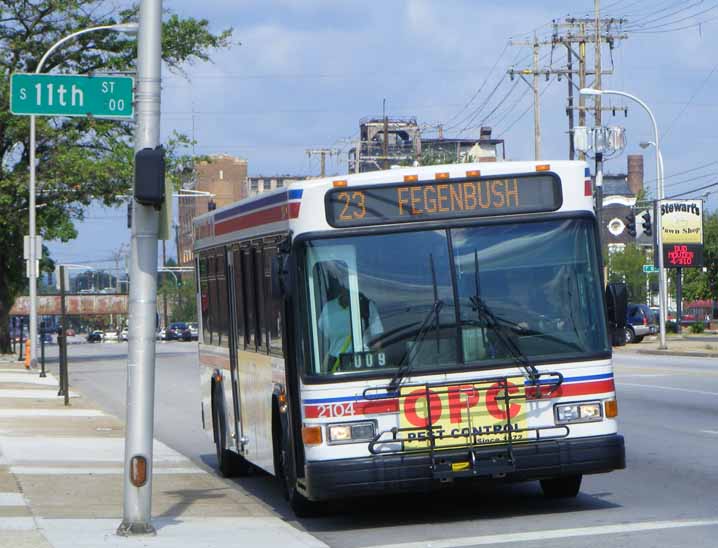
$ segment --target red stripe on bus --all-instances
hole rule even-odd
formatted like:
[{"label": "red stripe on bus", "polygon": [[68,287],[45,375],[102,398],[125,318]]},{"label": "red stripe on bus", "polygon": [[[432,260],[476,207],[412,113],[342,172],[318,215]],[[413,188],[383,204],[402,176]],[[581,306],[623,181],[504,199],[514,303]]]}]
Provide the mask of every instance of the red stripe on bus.
[{"label": "red stripe on bus", "polygon": [[229,219],[225,221],[220,222],[215,225],[215,235],[217,236],[241,230],[255,227],[276,222],[284,221],[289,219],[298,217],[301,203],[299,202],[291,202],[293,203],[284,204],[264,210]]},{"label": "red stripe on bus", "polygon": [[[350,401],[304,406],[305,419],[317,418],[339,418],[360,415],[366,415],[399,412],[399,399],[389,399],[387,400],[365,401],[353,401],[353,413],[347,412]],[[583,396],[613,392],[615,388],[613,380],[607,380],[563,385],[551,395],[549,399],[564,397]],[[543,396],[549,396],[549,387],[542,387]],[[535,399],[530,396],[530,387],[527,391],[529,399]]]}]

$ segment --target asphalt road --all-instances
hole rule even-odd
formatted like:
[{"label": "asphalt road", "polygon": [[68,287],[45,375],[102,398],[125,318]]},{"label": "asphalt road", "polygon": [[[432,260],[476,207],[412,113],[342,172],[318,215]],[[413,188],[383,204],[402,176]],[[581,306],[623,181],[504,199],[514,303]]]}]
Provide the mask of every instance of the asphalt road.
[{"label": "asphalt road", "polygon": [[[718,359],[648,356],[622,353],[615,356],[620,425],[627,443],[627,470],[585,478],[578,498],[566,501],[545,500],[536,482],[492,488],[472,488],[429,495],[395,496],[332,504],[329,513],[323,518],[295,520],[273,478],[263,474],[231,481],[255,495],[280,515],[335,548],[383,547],[402,548],[472,546],[509,544],[527,548],[542,547],[715,547],[718,541]],[[200,427],[198,376],[193,343],[158,343],[155,437],[208,468],[215,465],[213,447]],[[124,417],[126,343],[70,346],[70,384],[111,413]],[[57,354],[50,346],[49,356]]]}]

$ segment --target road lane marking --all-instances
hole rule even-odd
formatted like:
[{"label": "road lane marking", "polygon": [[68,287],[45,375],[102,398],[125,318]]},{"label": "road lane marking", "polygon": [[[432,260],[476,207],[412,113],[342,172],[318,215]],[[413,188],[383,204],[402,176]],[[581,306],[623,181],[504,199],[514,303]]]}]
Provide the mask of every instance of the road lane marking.
[{"label": "road lane marking", "polygon": [[448,539],[428,540],[393,544],[365,546],[365,548],[459,548],[480,545],[514,543],[588,536],[617,534],[678,528],[712,526],[718,525],[718,519],[711,519],[707,520],[679,520],[627,523],[622,524],[577,528],[549,530],[520,533],[512,533]]},{"label": "road lane marking", "polygon": [[0,531],[4,530],[7,531],[24,531],[36,529],[35,521],[33,517],[4,517],[0,519]]},{"label": "road lane marking", "polygon": [[[120,475],[124,473],[124,469],[120,467],[64,467],[42,466],[10,466],[10,472],[17,475]],[[198,467],[155,468],[151,471],[155,475],[207,474],[208,472]]]},{"label": "road lane marking", "polygon": [[624,378],[629,377],[650,378],[655,377],[665,377],[670,376],[672,375],[668,374],[662,373],[664,374],[624,374],[620,376]]},{"label": "road lane marking", "polygon": [[[0,399],[8,398],[9,399],[58,399],[57,390],[46,390],[32,389],[24,390],[20,389],[16,390],[6,389],[0,389]],[[70,392],[70,398],[75,398],[79,397],[77,393]]]},{"label": "road lane marking", "polygon": [[41,417],[98,417],[105,416],[105,413],[99,410],[93,409],[14,409],[0,409],[0,418],[18,418]]},{"label": "road lane marking", "polygon": [[689,389],[674,387],[669,387],[657,385],[650,385],[634,383],[625,383],[617,380],[616,385],[619,386],[625,386],[645,388],[654,389],[659,389],[669,391],[673,391],[690,393],[704,395],[714,396],[718,396],[718,392],[712,392]]},{"label": "road lane marking", "polygon": [[17,372],[13,373],[4,372],[0,372],[0,383],[15,384],[24,384],[43,385],[58,386],[58,381],[50,375],[43,378],[37,374]]},{"label": "road lane marking", "polygon": [[703,430],[700,432],[704,433],[716,435],[718,435],[718,431],[712,430]]},{"label": "road lane marking", "polygon": [[0,492],[0,507],[9,507],[26,506],[26,502],[24,498],[22,493],[12,492]]}]

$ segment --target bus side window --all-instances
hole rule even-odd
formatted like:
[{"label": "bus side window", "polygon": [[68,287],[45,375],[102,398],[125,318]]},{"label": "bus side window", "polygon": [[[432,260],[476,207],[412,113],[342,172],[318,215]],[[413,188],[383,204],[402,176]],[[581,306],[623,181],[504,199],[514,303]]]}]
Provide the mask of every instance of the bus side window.
[{"label": "bus side window", "polygon": [[202,322],[202,340],[203,344],[210,344],[209,318],[209,293],[208,270],[208,260],[206,255],[202,255],[199,259],[199,282],[201,314]]},{"label": "bus side window", "polygon": [[266,336],[267,332],[265,320],[266,317],[264,305],[264,272],[263,253],[260,247],[253,248],[255,272],[255,292],[256,298],[255,302],[256,308],[256,343],[257,351],[268,353],[267,337]]},{"label": "bus side window", "polygon": [[242,254],[238,247],[233,250],[234,269],[233,267],[234,276],[236,320],[237,336],[237,349],[244,349],[246,345],[245,337],[246,333],[245,326],[245,312],[244,307],[246,300],[244,294],[242,270]]},{"label": "bus side window", "polygon": [[264,252],[265,275],[264,282],[264,293],[265,305],[269,343],[269,349],[271,354],[281,356],[283,351],[282,346],[281,318],[282,304],[282,300],[278,298],[274,299],[272,296],[272,282],[271,278],[272,272],[272,261],[277,253],[277,247],[265,247]]},{"label": "bus side window", "polygon": [[217,343],[219,346],[228,347],[229,333],[229,317],[228,310],[229,306],[228,301],[229,297],[227,288],[225,250],[219,250],[216,258],[217,262],[217,284],[218,312],[217,333]]},{"label": "bus side window", "polygon": [[215,345],[217,344],[217,321],[218,313],[216,270],[216,259],[214,255],[210,255],[208,258],[208,307],[209,311],[207,328],[209,337],[205,342],[208,344]]},{"label": "bus side window", "polygon": [[245,248],[242,253],[242,277],[245,300],[246,322],[246,344],[248,350],[256,350],[255,336],[256,328],[256,319],[255,304],[256,294],[254,286],[254,256],[251,248]]}]

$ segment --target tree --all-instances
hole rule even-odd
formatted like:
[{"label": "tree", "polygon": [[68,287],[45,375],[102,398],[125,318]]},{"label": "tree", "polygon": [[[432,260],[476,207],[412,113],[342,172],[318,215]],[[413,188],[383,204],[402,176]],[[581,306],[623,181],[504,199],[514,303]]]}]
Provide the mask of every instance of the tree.
[{"label": "tree", "polygon": [[628,244],[622,251],[611,253],[609,257],[609,281],[614,282],[624,282],[628,285],[629,297],[632,302],[645,302],[646,294],[646,279],[642,269],[646,259],[642,249],[634,244]]},{"label": "tree", "polygon": [[[32,72],[46,50],[59,39],[78,30],[97,25],[107,25],[137,19],[138,7],[119,9],[109,0],[0,0],[0,66],[4,74],[0,87],[0,250],[0,353],[9,351],[8,315],[15,298],[26,286],[23,256],[23,235],[27,233],[29,138],[29,118],[9,114],[10,74],[14,72]],[[127,193],[132,185],[133,173],[132,123],[81,118],[37,117],[38,196],[37,227],[44,239],[67,241],[77,236],[72,220],[82,219],[83,208],[95,200],[101,200],[107,205],[114,205],[119,194]],[[48,59],[43,69],[80,74],[102,71],[126,71],[135,69],[136,40],[111,32],[97,32],[83,35],[65,45]],[[208,21],[181,17],[167,12],[163,26],[163,58],[172,70],[180,70],[183,63],[209,59],[210,51],[230,46],[232,28],[215,34],[210,31]],[[168,169],[186,164],[186,159],[178,157],[173,147],[187,142],[186,137],[176,136],[169,145]],[[44,248],[41,268],[52,269],[52,263]]]}]

